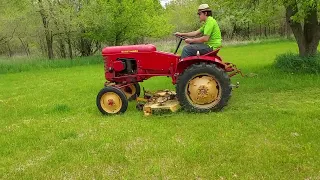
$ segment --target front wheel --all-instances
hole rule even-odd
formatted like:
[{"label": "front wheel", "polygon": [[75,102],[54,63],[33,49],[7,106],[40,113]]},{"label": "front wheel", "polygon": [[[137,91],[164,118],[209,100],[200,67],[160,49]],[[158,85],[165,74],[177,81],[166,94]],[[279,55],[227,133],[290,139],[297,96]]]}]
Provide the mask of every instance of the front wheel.
[{"label": "front wheel", "polygon": [[178,78],[176,86],[176,90],[178,99],[183,109],[190,112],[203,112],[218,111],[228,104],[227,103],[230,98],[232,89],[229,76],[226,72],[219,68],[215,64],[201,63],[199,64],[193,64],[181,74]]},{"label": "front wheel", "polygon": [[128,105],[128,101],[126,95],[118,88],[110,86],[108,86],[102,89],[101,89],[97,96],[96,103],[99,110],[102,114],[107,115],[124,113],[127,109]]}]

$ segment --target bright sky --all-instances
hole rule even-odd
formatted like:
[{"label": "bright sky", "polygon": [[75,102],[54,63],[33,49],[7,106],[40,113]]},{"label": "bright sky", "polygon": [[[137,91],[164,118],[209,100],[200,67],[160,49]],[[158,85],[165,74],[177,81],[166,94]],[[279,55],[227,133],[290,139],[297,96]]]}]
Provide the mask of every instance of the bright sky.
[{"label": "bright sky", "polygon": [[160,0],[163,7],[166,3],[167,3],[171,1],[172,0]]}]

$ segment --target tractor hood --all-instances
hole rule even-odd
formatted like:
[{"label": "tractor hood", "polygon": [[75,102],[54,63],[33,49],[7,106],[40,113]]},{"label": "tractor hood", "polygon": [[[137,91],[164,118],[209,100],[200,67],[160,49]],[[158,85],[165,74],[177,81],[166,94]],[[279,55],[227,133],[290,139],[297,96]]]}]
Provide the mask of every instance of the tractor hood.
[{"label": "tractor hood", "polygon": [[121,46],[117,46],[107,47],[102,50],[102,55],[115,54],[126,54],[130,53],[147,52],[151,52],[156,51],[156,47],[153,45],[149,44],[147,45],[139,45]]}]

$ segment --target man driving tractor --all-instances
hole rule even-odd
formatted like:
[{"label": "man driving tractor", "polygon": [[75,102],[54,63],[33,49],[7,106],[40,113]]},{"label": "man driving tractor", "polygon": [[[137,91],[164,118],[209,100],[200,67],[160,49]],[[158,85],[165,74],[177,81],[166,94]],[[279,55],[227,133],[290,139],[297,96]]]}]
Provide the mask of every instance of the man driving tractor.
[{"label": "man driving tractor", "polygon": [[[129,100],[137,99],[142,102],[137,104],[137,109],[144,111],[145,115],[151,115],[152,111],[165,110],[176,111],[180,107],[189,112],[210,112],[222,110],[228,103],[231,96],[232,88],[238,86],[231,84],[230,78],[237,74],[241,74],[241,71],[233,64],[222,60],[217,51],[212,53],[215,48],[221,47],[221,35],[219,27],[216,21],[212,18],[212,13],[207,4],[199,6],[198,12],[200,20],[205,22],[203,26],[198,30],[194,32],[176,34],[179,40],[175,53],[170,53],[157,50],[156,46],[149,44],[118,46],[107,47],[103,48],[102,53],[104,61],[105,70],[104,74],[106,81],[103,88],[99,92],[96,99],[96,103],[98,108],[101,113],[107,115],[124,113],[127,109]],[[164,91],[139,98],[141,89],[139,83],[156,76],[171,76],[172,84],[176,86],[176,91],[171,93],[166,91],[164,96],[161,95]],[[189,44],[183,50],[182,57],[192,56],[181,61],[180,57],[175,54],[179,48],[183,39]],[[186,39],[185,35],[191,37],[202,34],[202,37],[198,38]],[[202,54],[211,53],[207,56],[197,57],[198,51]]]},{"label": "man driving tractor", "polygon": [[[202,27],[196,31],[185,33],[181,33],[179,32],[175,33],[176,35],[189,37],[189,38],[185,39],[185,41],[188,45],[185,46],[182,51],[181,58],[181,59],[190,56],[195,56],[197,55],[197,51],[199,51],[200,55],[202,55],[210,52],[217,48],[221,47],[222,40],[221,36],[221,32],[219,26],[217,22],[212,16],[212,11],[209,6],[208,4],[201,4],[198,9],[198,13],[200,21],[204,23]],[[194,37],[199,35],[203,35],[201,37],[195,38],[191,38],[190,37]]]}]

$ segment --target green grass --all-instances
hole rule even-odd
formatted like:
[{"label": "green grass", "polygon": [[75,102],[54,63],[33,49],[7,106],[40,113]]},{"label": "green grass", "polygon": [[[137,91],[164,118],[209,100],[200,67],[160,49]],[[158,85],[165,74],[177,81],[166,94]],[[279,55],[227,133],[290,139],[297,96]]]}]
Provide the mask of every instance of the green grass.
[{"label": "green grass", "polygon": [[[19,73],[4,74],[0,75],[0,179],[138,179],[283,179],[320,179],[320,77],[316,75],[302,75],[287,73],[274,69],[272,65],[276,55],[289,51],[296,52],[296,44],[289,42],[278,42],[265,44],[223,48],[221,54],[225,61],[235,62],[246,74],[252,73],[256,75],[244,78],[238,76],[233,78],[233,82],[240,81],[240,88],[234,90],[229,104],[221,113],[191,114],[183,112],[147,117],[135,110],[135,103],[131,102],[125,115],[111,116],[102,116],[96,107],[95,102],[96,95],[103,86],[104,80],[103,64],[67,68],[45,69]],[[147,90],[174,89],[170,79],[157,77],[141,83]]]},{"label": "green grass", "polygon": [[0,59],[0,74],[14,73],[18,72],[22,72],[34,70],[45,69],[50,69],[70,67],[81,66],[91,65],[98,64],[103,64],[103,61],[101,56],[92,56],[90,57],[79,57],[72,59],[55,59],[51,60],[45,59],[41,59],[37,58],[37,59],[18,58]]}]

